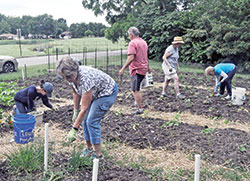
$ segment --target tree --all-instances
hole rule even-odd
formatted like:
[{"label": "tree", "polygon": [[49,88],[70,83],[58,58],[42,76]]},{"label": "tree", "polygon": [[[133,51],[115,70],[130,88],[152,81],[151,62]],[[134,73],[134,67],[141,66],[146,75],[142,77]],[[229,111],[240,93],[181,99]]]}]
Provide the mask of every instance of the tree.
[{"label": "tree", "polygon": [[91,30],[87,30],[85,33],[85,36],[89,37],[89,36],[93,35],[93,32]]}]

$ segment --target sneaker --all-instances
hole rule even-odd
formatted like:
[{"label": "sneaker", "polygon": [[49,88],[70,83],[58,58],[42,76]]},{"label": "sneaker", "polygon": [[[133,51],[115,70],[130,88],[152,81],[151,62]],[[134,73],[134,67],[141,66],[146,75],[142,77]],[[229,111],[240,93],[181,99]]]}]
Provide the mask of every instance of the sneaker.
[{"label": "sneaker", "polygon": [[167,97],[167,94],[166,93],[162,93],[161,96],[162,97]]},{"label": "sneaker", "polygon": [[220,97],[223,96],[219,93],[215,94],[216,97]]},{"label": "sneaker", "polygon": [[131,107],[137,107],[137,104],[135,100],[134,103],[131,104]]},{"label": "sneaker", "polygon": [[94,153],[91,155],[92,159],[96,159],[94,158],[101,160],[105,159],[104,158],[104,155],[103,154],[99,155],[98,155],[95,153]]},{"label": "sneaker", "polygon": [[144,110],[142,109],[137,109],[135,113],[136,114],[143,114],[144,112]]},{"label": "sneaker", "polygon": [[93,151],[93,149],[85,148],[82,152],[80,156],[81,157],[88,157],[92,155]]},{"label": "sneaker", "polygon": [[185,96],[181,94],[178,94],[176,97],[180,99],[185,99]]},{"label": "sneaker", "polygon": [[72,128],[68,134],[66,138],[66,142],[69,143],[71,143],[75,141],[76,140],[76,136],[77,132],[76,130]]},{"label": "sneaker", "polygon": [[232,96],[229,96],[229,95],[225,97],[225,99],[230,100],[232,99]]}]

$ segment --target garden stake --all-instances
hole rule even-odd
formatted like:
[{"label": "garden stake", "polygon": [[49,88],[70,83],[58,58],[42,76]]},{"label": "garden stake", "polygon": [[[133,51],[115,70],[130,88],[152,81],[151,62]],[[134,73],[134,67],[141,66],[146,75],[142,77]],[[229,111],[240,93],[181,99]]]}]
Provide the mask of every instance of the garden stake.
[{"label": "garden stake", "polygon": [[45,123],[45,136],[44,151],[44,175],[48,170],[48,133],[49,123]]},{"label": "garden stake", "polygon": [[195,156],[195,181],[199,181],[200,179],[199,180],[200,174],[200,156],[201,155],[197,154]]},{"label": "garden stake", "polygon": [[98,170],[99,160],[99,159],[94,158],[93,163],[93,168],[92,177],[92,181],[97,181]]}]

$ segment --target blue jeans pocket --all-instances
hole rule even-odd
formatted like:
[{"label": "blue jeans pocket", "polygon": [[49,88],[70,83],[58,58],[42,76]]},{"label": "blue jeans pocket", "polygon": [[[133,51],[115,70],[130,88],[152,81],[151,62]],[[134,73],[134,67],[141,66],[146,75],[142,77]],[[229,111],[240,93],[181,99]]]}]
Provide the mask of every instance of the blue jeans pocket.
[{"label": "blue jeans pocket", "polygon": [[108,111],[110,107],[110,105],[108,104],[102,104],[101,106],[100,104],[100,109],[104,111]]}]

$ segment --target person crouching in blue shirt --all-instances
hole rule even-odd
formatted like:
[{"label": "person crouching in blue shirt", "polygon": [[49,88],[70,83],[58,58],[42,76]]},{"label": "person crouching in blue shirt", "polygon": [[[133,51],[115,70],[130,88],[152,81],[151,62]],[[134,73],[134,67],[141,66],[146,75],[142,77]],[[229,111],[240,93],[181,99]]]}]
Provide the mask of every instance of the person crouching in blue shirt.
[{"label": "person crouching in blue shirt", "polygon": [[221,63],[219,64],[218,64],[214,67],[210,66],[205,69],[205,74],[206,76],[211,75],[215,75],[216,77],[216,84],[214,89],[215,93],[218,89],[218,87],[220,87],[220,91],[217,95],[217,96],[221,96],[224,94],[225,88],[226,87],[228,95],[228,96],[224,98],[229,99],[233,98],[232,97],[232,88],[231,83],[232,85],[232,80],[236,72],[237,68],[237,66],[231,63]]},{"label": "person crouching in blue shirt", "polygon": [[18,91],[14,97],[14,102],[15,100],[16,107],[14,111],[15,114],[25,114],[36,110],[36,107],[34,102],[35,98],[37,100],[41,98],[44,105],[52,109],[53,109],[53,107],[49,102],[48,96],[49,97],[53,96],[52,95],[53,90],[53,86],[52,84],[48,82],[44,82],[44,80],[41,80],[40,82],[40,86],[36,87],[37,86],[30,86]]}]

